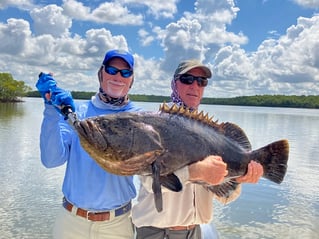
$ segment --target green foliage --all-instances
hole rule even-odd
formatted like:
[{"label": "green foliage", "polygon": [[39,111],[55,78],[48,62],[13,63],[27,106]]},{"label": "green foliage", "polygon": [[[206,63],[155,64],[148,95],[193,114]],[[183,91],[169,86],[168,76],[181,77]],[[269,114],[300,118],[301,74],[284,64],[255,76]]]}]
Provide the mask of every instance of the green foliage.
[{"label": "green foliage", "polygon": [[35,97],[33,98],[41,97],[40,93],[37,91],[28,91],[25,96],[28,97]]},{"label": "green foliage", "polygon": [[170,101],[170,97],[166,96],[162,96],[148,95],[144,95],[134,94],[136,95],[131,95],[129,96],[132,101],[149,102],[168,102]]},{"label": "green foliage", "polygon": [[94,95],[96,94],[93,92],[77,91],[71,91],[72,97],[75,99],[89,99]]},{"label": "green foliage", "polygon": [[[94,95],[96,94],[93,92],[77,91],[71,91],[72,97],[75,99],[89,99]],[[30,91],[28,92],[27,92],[26,96],[29,97],[41,97],[40,93],[37,91]]]},{"label": "green foliage", "polygon": [[[221,105],[230,105],[253,106],[278,107],[305,108],[310,108],[319,109],[319,95],[302,96],[290,95],[256,95],[254,96],[245,96],[229,98],[203,98],[202,104]],[[161,103],[170,101],[170,97],[166,96],[146,95],[135,94],[129,96],[132,101],[149,102],[157,102]],[[89,99],[96,93],[94,92],[71,91],[72,95],[74,99]],[[40,97],[40,95],[37,91],[27,92],[27,96],[32,97]]]},{"label": "green foliage", "polygon": [[20,101],[20,99],[18,98],[25,96],[27,92],[31,90],[31,89],[28,85],[27,87],[23,81],[18,81],[14,80],[11,74],[7,73],[0,73],[0,102],[11,102]]},{"label": "green foliage", "polygon": [[209,104],[232,105],[259,106],[274,107],[279,107],[302,108],[319,108],[319,96],[312,95],[308,96],[284,95],[256,95],[254,96],[245,96],[230,98],[204,98],[202,101],[203,104]]}]

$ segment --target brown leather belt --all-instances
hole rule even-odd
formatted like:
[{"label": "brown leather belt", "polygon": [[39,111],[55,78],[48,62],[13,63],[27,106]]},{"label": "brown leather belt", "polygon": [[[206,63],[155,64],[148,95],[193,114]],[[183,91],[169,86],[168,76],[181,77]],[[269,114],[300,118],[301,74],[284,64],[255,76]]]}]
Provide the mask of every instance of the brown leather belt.
[{"label": "brown leather belt", "polygon": [[[110,211],[100,212],[93,212],[89,211],[79,208],[77,208],[76,211],[76,215],[88,219],[86,220],[95,221],[105,221],[110,220]],[[118,216],[122,215],[125,213],[129,212],[131,209],[131,202],[127,203],[129,204],[124,205],[124,206],[114,210],[114,213],[115,217]],[[72,212],[73,205],[65,199],[63,199],[63,206],[67,211]]]},{"label": "brown leather belt", "polygon": [[194,225],[182,226],[178,226],[170,227],[167,229],[171,230],[176,231],[186,230],[190,230],[194,229],[197,225],[195,224]]}]

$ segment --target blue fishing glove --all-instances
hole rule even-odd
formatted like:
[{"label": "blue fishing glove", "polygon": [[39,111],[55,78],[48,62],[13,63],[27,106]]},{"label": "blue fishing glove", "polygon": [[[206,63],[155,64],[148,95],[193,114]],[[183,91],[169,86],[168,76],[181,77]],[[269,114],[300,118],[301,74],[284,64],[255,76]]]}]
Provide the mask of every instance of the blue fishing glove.
[{"label": "blue fishing glove", "polygon": [[50,93],[54,88],[56,88],[57,83],[56,82],[52,75],[50,74],[42,73],[42,71],[39,75],[39,78],[36,84],[36,86],[42,97],[47,104],[51,104],[51,101],[47,100],[45,96],[46,93]]},{"label": "blue fishing glove", "polygon": [[58,110],[58,112],[66,116],[65,113],[64,108],[66,107],[71,108],[72,112],[75,112],[75,105],[72,96],[70,92],[65,90],[58,87],[55,87],[51,92],[51,102],[54,107]]}]

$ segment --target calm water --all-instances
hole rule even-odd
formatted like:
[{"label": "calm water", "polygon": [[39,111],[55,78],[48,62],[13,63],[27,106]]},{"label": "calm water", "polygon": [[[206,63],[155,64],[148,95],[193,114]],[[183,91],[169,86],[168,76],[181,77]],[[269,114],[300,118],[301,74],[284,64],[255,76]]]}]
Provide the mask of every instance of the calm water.
[{"label": "calm water", "polygon": [[[224,206],[214,201],[214,218],[213,222],[222,239],[243,238],[247,239],[266,238],[272,239],[277,238],[318,238],[319,232],[319,146],[319,110],[274,108],[222,106],[203,105],[202,109],[221,121],[228,121],[236,123],[244,129],[248,136],[254,149],[279,139],[286,138],[290,141],[290,154],[287,174],[283,183],[278,185],[263,179],[256,185],[245,184],[240,198],[229,205]],[[62,197],[61,190],[64,168],[46,169],[41,165],[39,155],[39,137],[43,106],[41,99],[25,98],[26,102],[17,104],[0,104],[0,189],[0,238],[51,238],[52,225]],[[158,103],[138,103],[146,109],[151,110],[158,110]]]}]

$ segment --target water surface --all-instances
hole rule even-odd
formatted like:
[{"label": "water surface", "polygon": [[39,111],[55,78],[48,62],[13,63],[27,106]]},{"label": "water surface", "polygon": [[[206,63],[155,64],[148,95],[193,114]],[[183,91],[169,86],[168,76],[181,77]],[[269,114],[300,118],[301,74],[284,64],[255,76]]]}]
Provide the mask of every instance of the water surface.
[{"label": "water surface", "polygon": [[[214,216],[213,223],[218,230],[221,238],[229,239],[284,238],[318,238],[319,232],[319,185],[319,150],[318,146],[319,138],[319,110],[279,108],[202,105],[201,109],[218,119],[235,123],[243,128],[251,142],[253,149],[261,147],[273,141],[284,138],[288,139],[290,144],[290,154],[287,174],[282,184],[278,185],[263,179],[256,185],[245,184],[239,199],[228,205],[222,205],[214,200]],[[51,238],[51,232],[53,223],[62,198],[61,188],[64,172],[64,167],[47,169],[41,164],[39,154],[39,138],[43,107],[42,100],[38,98],[26,98],[24,103],[12,104],[0,104],[0,185],[1,189],[0,196],[0,238]],[[159,103],[137,103],[148,110],[158,110]]]}]

